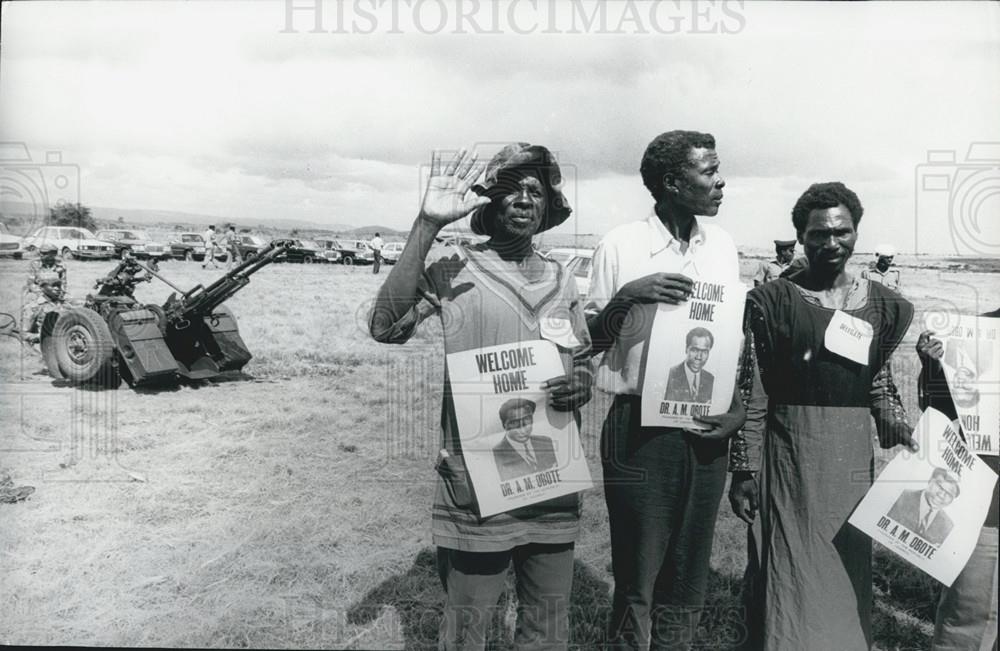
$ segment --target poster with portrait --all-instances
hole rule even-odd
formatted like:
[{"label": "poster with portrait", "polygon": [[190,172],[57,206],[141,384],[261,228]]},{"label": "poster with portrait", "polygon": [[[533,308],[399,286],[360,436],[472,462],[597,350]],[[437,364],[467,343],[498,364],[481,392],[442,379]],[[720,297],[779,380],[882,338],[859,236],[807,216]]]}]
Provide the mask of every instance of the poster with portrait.
[{"label": "poster with portrait", "polygon": [[955,424],[939,411],[928,408],[921,417],[913,434],[920,447],[918,453],[900,452],[887,465],[849,519],[851,524],[901,557],[946,585],[951,585],[968,560],[979,538],[979,533],[988,511],[998,476],[963,442]]},{"label": "poster with portrait", "polygon": [[934,335],[944,343],[944,354],[941,362],[966,440],[975,453],[983,455],[998,455],[1000,451],[1000,346],[997,341],[1000,319],[961,315],[954,328]]},{"label": "poster with portrait", "polygon": [[746,286],[739,282],[721,283],[694,278],[693,292],[688,301],[678,305],[661,304],[657,307],[646,352],[642,384],[641,415],[643,426],[661,426],[708,429],[692,420],[694,416],[722,413],[729,410],[735,386],[737,369],[742,341],[742,325]]},{"label": "poster with portrait", "polygon": [[556,346],[547,340],[534,340],[453,353],[446,358],[464,459],[482,515],[487,516],[590,488],[592,484],[573,413],[553,410],[548,404],[548,394],[541,386],[546,380],[566,374]]}]

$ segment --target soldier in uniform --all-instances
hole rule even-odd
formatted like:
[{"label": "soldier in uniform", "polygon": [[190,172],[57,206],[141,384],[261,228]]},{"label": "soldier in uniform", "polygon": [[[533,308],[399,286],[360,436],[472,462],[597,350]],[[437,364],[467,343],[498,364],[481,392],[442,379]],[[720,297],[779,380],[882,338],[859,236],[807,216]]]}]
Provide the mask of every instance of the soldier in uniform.
[{"label": "soldier in uniform", "polygon": [[878,246],[875,255],[875,261],[871,263],[867,270],[862,271],[861,277],[881,284],[895,291],[900,291],[901,282],[899,269],[892,269],[895,254],[895,250],[892,245],[882,244]]},{"label": "soldier in uniform", "polygon": [[778,240],[774,240],[776,258],[771,260],[762,261],[754,278],[754,287],[758,286],[776,279],[786,270],[793,259],[794,255],[796,240]]},{"label": "soldier in uniform", "polygon": [[27,340],[33,343],[38,341],[41,323],[46,314],[60,307],[67,302],[66,288],[67,276],[66,268],[57,258],[57,246],[50,244],[40,246],[40,259],[30,263],[25,293],[25,298],[22,319],[22,330]]}]

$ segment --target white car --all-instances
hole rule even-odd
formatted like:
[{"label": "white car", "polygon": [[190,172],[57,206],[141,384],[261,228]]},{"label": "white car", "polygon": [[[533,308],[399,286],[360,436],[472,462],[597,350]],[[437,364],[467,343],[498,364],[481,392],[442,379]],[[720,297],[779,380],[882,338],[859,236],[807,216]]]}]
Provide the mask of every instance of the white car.
[{"label": "white car", "polygon": [[79,259],[109,259],[113,257],[115,252],[114,244],[97,239],[93,233],[86,229],[77,227],[53,226],[44,226],[38,228],[25,238],[23,242],[25,250],[33,253],[43,244],[56,246],[63,258],[71,257]]},{"label": "white car", "polygon": [[402,242],[391,242],[384,244],[381,253],[384,262],[388,264],[395,264],[398,260],[406,243]]},{"label": "white car", "polygon": [[22,238],[11,233],[5,224],[0,223],[0,257],[5,257],[9,256],[15,259],[21,259],[23,256],[23,242]]},{"label": "white car", "polygon": [[544,254],[549,258],[561,263],[569,272],[574,274],[579,291],[582,296],[587,296],[590,286],[589,275],[594,251],[590,249],[574,248],[555,248]]}]

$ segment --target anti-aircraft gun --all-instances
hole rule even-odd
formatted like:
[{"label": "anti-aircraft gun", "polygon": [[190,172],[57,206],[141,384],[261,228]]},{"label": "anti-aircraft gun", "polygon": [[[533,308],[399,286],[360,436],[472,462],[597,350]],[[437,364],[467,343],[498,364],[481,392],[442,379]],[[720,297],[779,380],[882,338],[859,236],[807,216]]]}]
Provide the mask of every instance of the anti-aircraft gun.
[{"label": "anti-aircraft gun", "polygon": [[[42,326],[41,347],[43,357],[51,375],[77,383],[117,386],[122,378],[132,386],[172,383],[182,378],[203,379],[242,369],[252,356],[239,334],[236,319],[224,303],[249,283],[250,276],[283,254],[285,247],[279,244],[267,247],[251,260],[245,261],[208,286],[198,285],[184,292],[151,268],[128,256],[109,273],[95,283],[96,294],[88,295],[83,307],[70,307],[47,316]],[[158,278],[175,290],[163,305],[142,304],[133,296],[136,285]]]}]

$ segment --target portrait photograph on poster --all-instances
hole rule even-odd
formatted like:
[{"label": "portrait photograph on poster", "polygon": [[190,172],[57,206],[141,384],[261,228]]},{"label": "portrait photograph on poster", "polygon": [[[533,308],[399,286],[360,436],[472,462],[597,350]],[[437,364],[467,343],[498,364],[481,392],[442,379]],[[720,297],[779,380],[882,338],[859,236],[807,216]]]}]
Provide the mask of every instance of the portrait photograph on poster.
[{"label": "portrait photograph on poster", "polygon": [[998,476],[962,440],[957,424],[933,408],[925,410],[913,434],[919,441],[920,451],[916,453],[900,452],[887,465],[849,519],[849,523],[902,558],[948,586],[952,584],[972,554],[988,511]]},{"label": "portrait photograph on poster", "polygon": [[547,340],[534,340],[448,354],[447,361],[464,461],[470,476],[481,516],[485,517],[590,488],[592,483],[572,412],[555,410],[547,406],[548,394],[541,387],[544,381],[565,374],[556,346]]},{"label": "portrait photograph on poster", "polygon": [[735,385],[737,364],[742,344],[742,323],[746,286],[738,282],[724,283],[695,279],[693,292],[689,300],[681,305],[659,304],[654,318],[644,366],[642,386],[642,422],[644,426],[660,426],[708,429],[693,417],[726,412],[730,406]]},{"label": "portrait photograph on poster", "polygon": [[997,456],[1000,448],[1000,348],[997,344],[997,335],[1000,328],[1000,319],[959,314],[957,324],[951,330],[935,335],[944,342],[944,353],[941,361],[951,396],[960,420],[963,432],[973,452],[977,454]]}]

